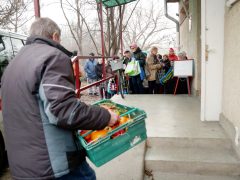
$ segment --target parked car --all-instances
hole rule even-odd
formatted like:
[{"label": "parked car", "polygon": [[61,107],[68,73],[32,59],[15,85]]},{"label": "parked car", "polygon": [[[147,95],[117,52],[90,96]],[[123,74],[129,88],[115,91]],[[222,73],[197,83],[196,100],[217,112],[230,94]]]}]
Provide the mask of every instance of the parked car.
[{"label": "parked car", "polygon": [[[0,86],[1,84],[1,79],[5,69],[10,62],[13,58],[18,52],[25,43],[27,37],[16,33],[8,32],[5,31],[0,29]],[[0,171],[5,167],[7,160],[6,151],[4,141],[3,122],[2,115],[1,107],[0,109]]]}]

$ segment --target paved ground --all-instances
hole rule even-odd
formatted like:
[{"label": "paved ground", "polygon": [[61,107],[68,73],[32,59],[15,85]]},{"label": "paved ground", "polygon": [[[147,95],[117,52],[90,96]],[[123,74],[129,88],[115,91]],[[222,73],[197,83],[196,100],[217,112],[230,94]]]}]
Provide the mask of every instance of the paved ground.
[{"label": "paved ground", "polygon": [[225,135],[221,126],[216,122],[202,122],[200,119],[200,101],[198,97],[196,97],[185,95],[179,95],[175,96],[171,95],[149,95],[145,94],[140,96],[134,95],[127,95],[125,99],[115,95],[112,99],[116,102],[130,106],[137,107],[146,111],[147,115],[147,120],[146,124],[148,137],[178,137],[205,138],[210,138],[208,137],[217,138],[224,138]]}]

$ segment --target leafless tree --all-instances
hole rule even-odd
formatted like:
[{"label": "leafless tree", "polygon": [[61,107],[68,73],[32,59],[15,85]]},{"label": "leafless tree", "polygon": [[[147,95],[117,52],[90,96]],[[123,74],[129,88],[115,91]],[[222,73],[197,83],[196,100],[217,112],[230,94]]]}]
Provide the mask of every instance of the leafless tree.
[{"label": "leafless tree", "polygon": [[[72,36],[76,43],[78,47],[79,53],[82,54],[83,52],[83,46],[85,38],[90,39],[97,54],[101,55],[100,46],[101,48],[100,39],[100,23],[99,25],[100,18],[97,4],[95,0],[74,0],[74,3],[70,0],[66,0],[64,1],[60,0],[61,8],[70,30]],[[104,32],[105,44],[104,42],[105,50],[105,54],[108,56],[115,54],[119,51],[120,47],[120,33],[121,27],[126,27],[126,26],[136,7],[139,1],[138,0],[136,4],[133,9],[128,9],[132,12],[129,14],[125,23],[125,25],[123,21],[126,9],[125,6],[103,9]],[[90,15],[86,13],[85,9],[90,9],[95,11],[95,15],[98,15],[91,23],[87,17]],[[72,13],[69,14],[68,15],[67,11]],[[69,20],[74,18],[74,21]]]},{"label": "leafless tree", "polygon": [[11,0],[1,0],[0,3],[0,26],[5,26],[9,21],[10,17],[14,14],[15,6],[14,2]]},{"label": "leafless tree", "polygon": [[143,9],[145,8],[140,6],[137,10],[136,10],[132,19],[126,28],[124,32],[124,38],[125,44],[129,45],[134,42],[139,44],[139,46],[143,49],[147,50],[153,45],[160,44],[167,39],[171,40],[171,36],[168,32],[168,30],[174,28],[170,26],[165,19],[164,14],[162,9],[155,9],[159,7],[152,3],[150,8],[148,9]]},{"label": "leafless tree", "polygon": [[[29,6],[33,4],[33,0],[1,0],[0,3],[0,23],[1,27],[17,32],[19,28],[23,27],[29,20],[33,18],[33,14],[32,16],[30,15],[29,17]],[[27,13],[28,10],[28,15]]]},{"label": "leafless tree", "polygon": [[[111,8],[108,8],[104,10],[104,14],[106,18],[104,22],[105,27],[106,25],[105,42],[105,54],[108,56],[115,55],[119,52],[121,44],[121,40],[120,33],[124,31],[125,27],[127,27],[130,20],[136,8],[139,3],[139,0],[135,3],[135,4],[132,9],[128,8],[124,5]],[[126,12],[126,11],[130,12],[128,15]],[[99,20],[100,22],[100,16],[98,16]]]},{"label": "leafless tree", "polygon": [[[82,44],[83,36],[83,19],[80,15],[81,10],[82,12],[83,6],[85,2],[81,0],[74,0],[70,2],[69,0],[64,1],[64,4],[62,0],[61,0],[60,1],[61,8],[68,25],[70,31],[72,36],[76,43],[78,48],[78,52],[81,54],[83,53],[83,48]],[[70,18],[66,12],[66,11],[70,11],[69,10],[78,12],[74,14],[74,16]],[[70,20],[71,19],[76,19],[76,21]]]}]

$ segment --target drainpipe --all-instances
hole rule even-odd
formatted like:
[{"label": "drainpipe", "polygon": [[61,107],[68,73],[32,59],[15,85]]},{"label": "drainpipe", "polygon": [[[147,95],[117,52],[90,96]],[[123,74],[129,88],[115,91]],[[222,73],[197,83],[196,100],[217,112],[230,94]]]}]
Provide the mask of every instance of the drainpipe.
[{"label": "drainpipe", "polygon": [[180,51],[180,31],[179,33],[180,28],[179,21],[174,18],[168,14],[167,0],[164,0],[164,9],[165,17],[169,19],[175,23],[176,23],[176,27],[177,37],[177,50]]}]

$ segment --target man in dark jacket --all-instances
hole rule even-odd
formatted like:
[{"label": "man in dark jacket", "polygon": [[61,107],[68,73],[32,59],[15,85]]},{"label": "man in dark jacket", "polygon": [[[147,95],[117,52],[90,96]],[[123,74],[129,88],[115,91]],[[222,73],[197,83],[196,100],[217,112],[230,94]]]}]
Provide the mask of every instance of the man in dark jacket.
[{"label": "man in dark jacket", "polygon": [[53,179],[57,178],[64,179],[96,179],[94,172],[87,163],[85,159],[85,152],[75,139],[74,131],[80,129],[102,129],[106,126],[115,124],[117,119],[117,115],[105,109],[95,106],[89,106],[77,99],[75,94],[74,79],[71,61],[70,57],[72,54],[60,45],[60,30],[56,23],[47,18],[39,18],[32,24],[29,37],[26,44],[8,66],[3,76],[2,83],[2,103],[5,135],[10,169],[13,179],[30,180],[34,180]]},{"label": "man in dark jacket", "polygon": [[143,76],[141,79],[141,73],[145,74],[144,69],[144,67],[146,63],[146,56],[138,46],[138,45],[134,43],[130,46],[131,50],[133,53],[133,58],[137,61],[138,61],[140,66],[141,72],[140,74],[135,76],[131,76],[132,86],[133,84],[133,90],[134,94],[143,94],[144,92],[143,83],[142,85],[143,80]]}]

